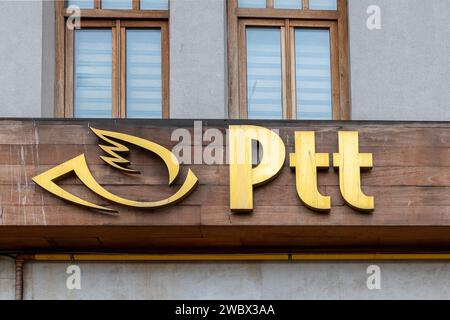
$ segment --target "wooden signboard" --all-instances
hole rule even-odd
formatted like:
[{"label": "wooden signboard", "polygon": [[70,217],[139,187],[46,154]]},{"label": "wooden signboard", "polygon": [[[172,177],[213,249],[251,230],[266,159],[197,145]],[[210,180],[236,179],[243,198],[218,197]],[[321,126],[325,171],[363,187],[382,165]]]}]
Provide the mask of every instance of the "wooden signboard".
[{"label": "wooden signboard", "polygon": [[[450,123],[386,122],[212,121],[203,121],[201,127],[189,120],[95,120],[87,121],[65,120],[23,120],[3,119],[0,123],[0,250],[65,251],[208,252],[232,252],[320,250],[415,250],[426,251],[445,250],[450,244]],[[230,167],[226,160],[230,158],[226,132],[232,126],[250,126],[275,130],[285,148],[285,159],[278,174],[262,185],[253,187],[253,210],[233,210],[230,201]],[[112,201],[91,190],[74,174],[70,172],[54,183],[62,189],[80,199],[111,210],[97,210],[62,199],[36,183],[33,179],[83,154],[88,169],[99,186],[119,199],[128,199],[128,204],[154,203],[177,194],[191,171],[198,181],[187,193],[172,203],[154,208],[140,208]],[[290,166],[291,154],[295,154],[296,132],[312,132],[315,139],[315,153],[328,154],[329,166],[324,165],[317,172],[317,193],[330,199],[330,210],[317,210],[307,205],[299,196],[295,168]],[[333,161],[333,155],[340,152],[340,132],[358,132],[359,153],[372,156],[372,170],[361,170],[360,182],[362,194],[373,198],[374,210],[359,210],[346,201],[340,180],[342,173]],[[108,153],[98,145],[113,146],[93,132],[92,128],[139,138],[156,144],[191,163],[180,163],[178,173],[169,187],[170,174],[167,164],[157,154],[129,141],[121,141],[130,151],[121,155],[137,173],[121,171],[104,161]],[[206,164],[203,157],[207,154],[224,162]],[[191,137],[179,143],[180,131]],[[223,134],[223,141],[211,139],[211,135]],[[252,155],[264,158],[264,149]]]}]

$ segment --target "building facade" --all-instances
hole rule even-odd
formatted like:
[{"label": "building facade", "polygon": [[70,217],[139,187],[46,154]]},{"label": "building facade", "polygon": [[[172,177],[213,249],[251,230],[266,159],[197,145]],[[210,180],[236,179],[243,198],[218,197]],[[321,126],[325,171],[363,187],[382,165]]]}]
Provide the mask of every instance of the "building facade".
[{"label": "building facade", "polygon": [[[450,22],[450,2],[446,0],[334,0],[284,1],[216,0],[68,1],[73,3],[34,0],[36,1],[0,1],[0,95],[2,102],[0,113],[5,126],[24,118],[47,119],[56,126],[64,126],[64,122],[51,122],[51,119],[75,118],[87,126],[91,118],[137,119],[144,127],[146,119],[165,119],[174,126],[183,119],[181,126],[189,126],[189,119],[259,121],[271,119],[302,126],[302,120],[341,121],[370,121],[368,126],[390,126],[386,121],[437,121],[428,126],[449,128],[445,122],[450,120]],[[348,255],[305,261],[292,259],[292,253],[303,248],[296,246],[277,248],[247,248],[246,254],[289,254],[288,261],[236,259],[193,261],[189,258],[179,261],[102,261],[102,257],[78,262],[63,258],[48,262],[43,254],[78,254],[77,243],[67,243],[44,250],[4,250],[5,255],[0,257],[0,299],[14,299],[16,290],[16,265],[10,254],[41,254],[42,261],[26,261],[23,270],[23,299],[40,299],[310,299],[450,298],[450,264],[445,254],[431,259],[417,255],[399,262],[395,256],[376,259],[373,251],[355,250],[363,255],[353,259]],[[196,249],[181,245],[182,250],[146,249],[119,251],[123,253],[195,253]],[[73,289],[66,283],[72,274],[68,267],[76,265],[81,270],[81,289]],[[446,241],[436,241],[419,252],[445,253]],[[445,154],[450,148],[443,136],[438,136],[429,143],[439,144]],[[429,208],[406,201],[414,208],[414,214],[427,216]],[[380,271],[381,288],[371,288],[370,279]],[[410,138],[411,149],[422,135],[418,133]],[[96,254],[116,252],[113,246],[102,252],[94,245]],[[438,202],[434,197],[423,190],[422,198]],[[450,205],[444,202],[441,216],[448,214]],[[404,249],[401,253],[417,253],[419,247]],[[432,174],[428,179],[432,185],[439,174],[431,170]],[[0,219],[5,216],[7,203],[4,199]],[[209,249],[208,254],[220,254],[224,249]],[[443,182],[441,192],[445,194],[449,183]],[[448,169],[442,164],[443,180]],[[17,192],[4,188],[2,192]]]}]

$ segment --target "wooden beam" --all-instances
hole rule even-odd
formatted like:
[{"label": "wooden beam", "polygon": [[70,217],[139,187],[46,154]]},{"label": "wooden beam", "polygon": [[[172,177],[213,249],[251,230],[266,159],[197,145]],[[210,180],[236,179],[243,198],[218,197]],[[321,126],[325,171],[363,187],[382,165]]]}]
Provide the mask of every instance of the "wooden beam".
[{"label": "wooden beam", "polygon": [[309,0],[302,0],[302,10],[308,10],[309,8]]},{"label": "wooden beam", "polygon": [[[122,19],[151,19],[155,20],[168,19],[169,17],[169,10],[145,10],[141,11],[135,10],[120,10],[98,9],[81,9],[81,17],[86,18],[90,18],[103,19],[107,18]],[[65,16],[67,17],[70,15],[66,13]]]},{"label": "wooden beam", "polygon": [[[216,128],[223,132],[231,125],[251,124],[278,129],[288,152],[294,151],[293,138],[297,130],[316,131],[318,152],[333,153],[339,149],[337,136],[339,131],[358,131],[360,152],[373,154],[374,164],[372,171],[361,173],[361,186],[366,194],[375,197],[375,211],[370,214],[359,213],[347,205],[341,195],[339,177],[332,169],[318,173],[318,187],[321,194],[331,196],[332,204],[330,214],[315,213],[302,204],[297,194],[295,176],[286,163],[277,178],[266,185],[254,188],[254,212],[247,214],[232,214],[229,207],[229,169],[227,165],[181,165],[181,175],[185,176],[189,168],[198,176],[200,183],[191,195],[175,206],[150,212],[121,206],[115,206],[92,193],[72,175],[58,182],[61,187],[89,201],[114,207],[120,211],[120,216],[107,216],[64,202],[30,182],[30,178],[81,154],[86,154],[89,168],[96,180],[110,192],[132,199],[140,195],[151,195],[152,199],[163,199],[179,188],[181,179],[171,189],[167,185],[167,169],[158,159],[130,145],[129,157],[133,166],[141,171],[141,175],[129,177],[108,167],[99,156],[104,155],[89,127],[122,132],[151,140],[171,150],[176,143],[171,140],[171,133],[177,128],[185,128],[192,133],[192,121],[182,120],[50,120],[0,119],[0,192],[2,196],[2,218],[0,222],[0,250],[71,250],[104,251],[108,250],[175,251],[235,251],[292,252],[299,249],[324,250],[374,250],[427,251],[448,250],[450,243],[450,128],[449,122],[388,122],[320,121],[316,122],[276,121],[208,120],[208,128]],[[219,145],[225,151],[226,145]]]},{"label": "wooden beam", "polygon": [[74,54],[74,30],[66,29],[65,36],[66,36],[65,51],[66,52],[65,57],[65,88],[64,93],[65,91],[64,100],[64,117],[69,117],[69,118],[74,116],[74,103],[73,99],[74,97],[73,93],[74,89]]},{"label": "wooden beam", "polygon": [[56,1],[55,4],[55,77],[54,100],[54,116],[57,118],[63,118],[65,113],[64,111],[65,81],[65,30],[64,7],[64,1]]},{"label": "wooden beam", "polygon": [[338,13],[339,17],[338,22],[338,36],[339,58],[339,82],[340,90],[339,94],[340,100],[340,111],[341,113],[339,118],[342,120],[347,120],[351,119],[351,110],[349,74],[350,70],[349,65],[349,46],[348,23],[348,9],[347,0],[338,0]]},{"label": "wooden beam", "polygon": [[329,10],[303,10],[281,9],[276,9],[270,8],[264,9],[254,8],[256,9],[239,8],[237,11],[237,16],[241,18],[263,18],[272,19],[276,18],[285,19],[309,19],[332,20],[338,20],[338,12]]},{"label": "wooden beam", "polygon": [[237,6],[237,0],[229,0],[227,3],[228,19],[227,23],[228,27],[227,37],[228,67],[228,117],[231,119],[239,119],[239,61],[238,54],[239,50],[238,41],[238,18],[236,14]]}]

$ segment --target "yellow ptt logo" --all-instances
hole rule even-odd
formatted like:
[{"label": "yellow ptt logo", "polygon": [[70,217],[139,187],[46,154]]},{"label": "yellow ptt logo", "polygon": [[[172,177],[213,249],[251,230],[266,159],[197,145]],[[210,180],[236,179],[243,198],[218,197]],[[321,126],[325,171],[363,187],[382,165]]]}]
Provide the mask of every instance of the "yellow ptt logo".
[{"label": "yellow ptt logo", "polygon": [[[230,209],[239,212],[251,212],[253,208],[253,188],[269,182],[277,176],[285,163],[286,149],[283,141],[277,133],[263,127],[246,125],[229,126],[229,153]],[[88,167],[84,153],[33,178],[34,182],[57,197],[78,205],[107,212],[116,212],[116,210],[89,202],[61,188],[56,181],[73,172],[86,187],[99,196],[119,205],[145,209],[156,209],[177,203],[189,195],[198,184],[198,177],[189,169],[185,180],[180,189],[167,199],[145,202],[130,200],[114,194],[104,188],[96,181]],[[315,152],[315,133],[308,131],[295,132],[295,152],[289,155],[290,168],[295,169],[296,188],[299,197],[306,206],[315,211],[329,211],[331,207],[331,198],[318,192],[317,173],[320,168],[329,168],[330,164],[329,154]],[[357,210],[366,211],[374,211],[374,198],[363,193],[361,189],[361,169],[372,167],[372,154],[359,154],[359,139],[358,132],[348,131],[340,131],[339,136],[339,152],[333,155],[333,166],[339,171],[339,183],[341,194],[348,205]],[[137,170],[130,168],[130,162],[121,155],[130,151],[123,143],[134,145],[157,155],[164,161],[169,177],[169,186],[173,184],[180,171],[180,163],[174,154],[164,147],[146,139],[121,133],[90,128],[94,134],[105,143],[98,146],[108,155],[100,157],[104,162],[115,169],[132,174],[140,174]],[[263,152],[256,167],[254,162],[255,152],[253,145],[254,141],[258,142]]]}]

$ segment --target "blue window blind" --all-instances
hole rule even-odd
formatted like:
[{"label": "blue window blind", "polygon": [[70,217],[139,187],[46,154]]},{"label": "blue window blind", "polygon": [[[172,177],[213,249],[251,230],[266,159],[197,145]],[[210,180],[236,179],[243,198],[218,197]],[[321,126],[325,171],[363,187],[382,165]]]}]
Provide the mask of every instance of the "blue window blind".
[{"label": "blue window blind", "polygon": [[140,4],[140,8],[143,10],[168,10],[169,8],[169,0],[141,0]]},{"label": "blue window blind", "polygon": [[250,27],[246,29],[247,45],[247,87],[248,119],[283,119],[282,104],[282,70],[281,47],[281,32],[280,28],[266,28]]},{"label": "blue window blind", "polygon": [[162,63],[161,30],[157,29],[135,30],[131,29],[126,31],[126,109],[128,118],[162,118]]},{"label": "blue window blind", "polygon": [[74,116],[78,118],[112,118],[112,34],[111,30],[75,30],[74,47]]},{"label": "blue window blind", "polygon": [[241,8],[266,8],[266,0],[238,0],[238,7]]},{"label": "blue window blind", "polygon": [[274,8],[281,9],[301,9],[302,7],[302,0],[274,0]]},{"label": "blue window blind", "polygon": [[132,9],[132,0],[102,0],[101,3],[102,9]]},{"label": "blue window blind", "polygon": [[337,0],[310,0],[309,3],[309,8],[313,10],[337,10]]},{"label": "blue window blind", "polygon": [[67,7],[73,6],[71,5],[77,6],[82,9],[92,9],[94,6],[93,0],[69,0],[67,3]]},{"label": "blue window blind", "polygon": [[323,29],[295,29],[296,87],[297,109],[297,119],[304,120],[332,120],[332,96],[330,56],[330,35],[329,30]]}]

